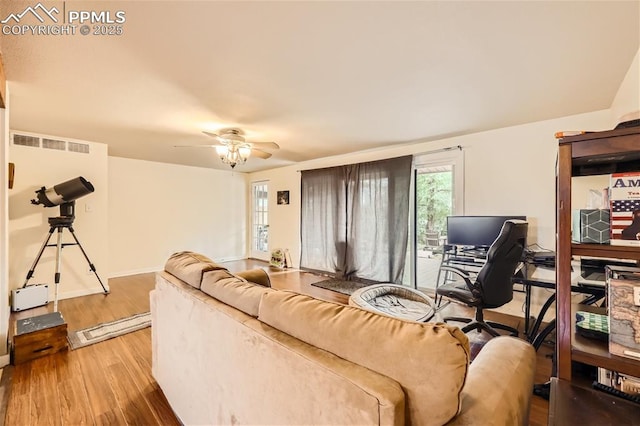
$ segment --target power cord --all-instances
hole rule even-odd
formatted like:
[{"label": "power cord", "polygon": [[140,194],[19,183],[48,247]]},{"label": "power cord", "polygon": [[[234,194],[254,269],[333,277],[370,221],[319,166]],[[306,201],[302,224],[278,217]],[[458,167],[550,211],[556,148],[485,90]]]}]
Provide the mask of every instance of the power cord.
[{"label": "power cord", "polygon": [[633,395],[622,391],[610,386],[595,381],[591,384],[593,388],[626,400],[636,403],[640,404],[640,395]]}]

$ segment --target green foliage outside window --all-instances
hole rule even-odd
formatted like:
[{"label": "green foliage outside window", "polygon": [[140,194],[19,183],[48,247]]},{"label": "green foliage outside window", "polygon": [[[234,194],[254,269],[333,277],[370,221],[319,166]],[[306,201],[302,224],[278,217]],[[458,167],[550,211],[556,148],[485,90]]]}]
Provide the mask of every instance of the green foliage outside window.
[{"label": "green foliage outside window", "polygon": [[427,236],[427,232],[436,232],[441,236],[446,235],[446,217],[452,214],[452,171],[444,171],[438,172],[418,173],[416,191],[417,195],[416,199],[417,207],[417,239],[419,247],[428,246]]}]

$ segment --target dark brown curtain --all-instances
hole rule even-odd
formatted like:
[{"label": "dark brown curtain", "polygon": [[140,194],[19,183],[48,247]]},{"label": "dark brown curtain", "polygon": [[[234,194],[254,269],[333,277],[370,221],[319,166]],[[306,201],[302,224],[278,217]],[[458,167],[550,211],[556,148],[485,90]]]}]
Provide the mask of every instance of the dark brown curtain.
[{"label": "dark brown curtain", "polygon": [[383,282],[401,283],[403,274],[408,241],[408,222],[412,156],[407,156],[390,159],[321,169],[302,171],[301,180],[301,268],[330,273],[345,279],[362,279]]}]

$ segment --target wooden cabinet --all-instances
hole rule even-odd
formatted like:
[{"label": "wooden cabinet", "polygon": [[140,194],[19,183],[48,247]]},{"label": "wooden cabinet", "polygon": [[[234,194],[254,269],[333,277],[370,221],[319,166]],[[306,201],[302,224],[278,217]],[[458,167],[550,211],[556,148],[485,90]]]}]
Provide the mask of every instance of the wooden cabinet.
[{"label": "wooden cabinet", "polygon": [[12,352],[13,360],[13,364],[17,365],[38,358],[62,351],[68,350],[67,335],[67,325],[59,312],[53,312],[42,315],[21,319],[16,321]]},{"label": "wooden cabinet", "polygon": [[640,362],[627,358],[615,356],[609,353],[607,343],[582,338],[575,335],[575,307],[572,307],[571,294],[571,256],[586,256],[606,258],[616,258],[640,260],[640,247],[634,247],[591,244],[576,244],[571,242],[571,194],[572,176],[607,175],[611,173],[631,171],[640,171],[640,127],[596,132],[560,139],[557,169],[557,216],[556,273],[557,355],[558,379],[571,380],[571,360],[640,377]]}]

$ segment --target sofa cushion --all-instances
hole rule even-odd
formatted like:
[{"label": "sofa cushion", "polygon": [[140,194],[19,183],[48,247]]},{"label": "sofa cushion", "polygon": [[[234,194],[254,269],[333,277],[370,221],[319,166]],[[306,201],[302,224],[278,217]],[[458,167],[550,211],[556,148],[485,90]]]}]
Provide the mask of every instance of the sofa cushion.
[{"label": "sofa cushion", "polygon": [[205,271],[202,281],[201,290],[205,293],[224,303],[242,311],[243,312],[254,317],[258,317],[259,306],[261,301],[262,295],[273,289],[252,283],[232,274],[226,270]]},{"label": "sofa cushion", "polygon": [[261,285],[265,287],[271,287],[271,284],[269,276],[265,270],[260,268],[255,268],[257,269],[253,269],[234,273],[235,275],[253,283]]},{"label": "sofa cushion", "polygon": [[378,372],[401,383],[407,396],[406,419],[408,424],[416,424],[428,419],[428,424],[444,424],[456,415],[460,407],[461,393],[467,374],[470,357],[468,337],[458,328],[444,324],[410,322],[384,316],[357,308],[318,300],[308,296],[286,291],[276,291],[265,294],[260,305],[259,320],[312,345],[328,351],[340,357]]},{"label": "sofa cushion", "polygon": [[225,270],[227,269],[215,263],[210,259],[204,255],[188,251],[184,251],[175,253],[169,257],[165,265],[165,271],[194,287],[200,289],[204,271]]}]

